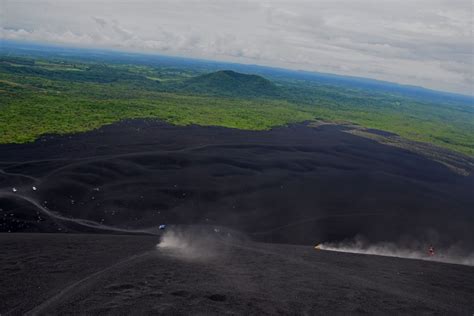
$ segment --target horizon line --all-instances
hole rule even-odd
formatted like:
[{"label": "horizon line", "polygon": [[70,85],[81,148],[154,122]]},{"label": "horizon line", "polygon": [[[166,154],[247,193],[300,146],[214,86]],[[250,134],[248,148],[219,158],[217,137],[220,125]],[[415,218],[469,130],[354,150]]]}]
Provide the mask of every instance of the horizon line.
[{"label": "horizon line", "polygon": [[[387,84],[396,85],[407,88],[415,88],[425,90],[431,92],[446,94],[455,96],[474,99],[474,90],[471,95],[463,93],[444,90],[439,90],[419,85],[400,83],[401,82],[383,80],[369,77],[365,77],[354,75],[348,75],[335,73],[321,72],[313,70],[308,70],[291,68],[287,68],[279,66],[271,66],[254,63],[249,63],[211,59],[197,57],[193,57],[181,55],[169,55],[154,51],[144,51],[122,48],[107,47],[99,46],[97,47],[85,45],[56,42],[40,41],[17,39],[6,39],[0,37],[0,44],[3,42],[22,43],[37,45],[48,47],[58,47],[100,52],[123,53],[129,53],[139,55],[146,55],[150,56],[174,58],[188,60],[193,60],[203,62],[208,62],[226,64],[230,64],[242,66],[251,66],[269,69],[311,74],[318,75],[323,75],[358,80],[367,80],[369,81]],[[0,45],[0,51],[1,51],[2,45]]]}]

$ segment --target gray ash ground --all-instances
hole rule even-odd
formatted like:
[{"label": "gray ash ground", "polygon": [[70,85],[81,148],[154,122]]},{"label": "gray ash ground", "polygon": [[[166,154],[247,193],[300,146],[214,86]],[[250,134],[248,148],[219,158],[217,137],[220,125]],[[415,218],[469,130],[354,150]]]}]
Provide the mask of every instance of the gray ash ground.
[{"label": "gray ash ground", "polygon": [[[291,314],[414,314],[471,315],[474,310],[474,272],[472,267],[396,258],[316,251],[312,247],[257,243],[249,241],[231,242],[219,242],[210,253],[198,256],[208,248],[205,243],[186,248],[156,248],[159,238],[152,236],[134,236],[54,234],[23,234],[1,234],[0,279],[0,313],[8,315],[32,314],[45,315],[84,314],[88,315],[187,314],[215,315],[230,314],[286,315]],[[197,251],[195,256],[189,256],[189,250]]]},{"label": "gray ash ground", "polygon": [[[325,125],[314,128],[301,124],[260,132],[198,126],[178,127],[154,121],[135,120],[118,123],[85,133],[61,136],[45,136],[32,144],[0,145],[0,222],[2,261],[0,313],[11,311],[18,314],[45,304],[40,311],[46,314],[117,312],[174,312],[219,313],[227,310],[235,313],[402,312],[472,312],[472,271],[471,267],[420,261],[313,251],[311,247],[274,245],[268,243],[314,245],[320,242],[336,242],[362,235],[369,243],[388,242],[445,248],[455,245],[461,252],[472,253],[474,249],[473,176],[457,174],[444,165],[404,149],[388,146],[343,131],[344,127]],[[157,234],[159,224],[178,225],[207,225],[237,230],[249,237],[248,244],[228,247],[230,254],[209,262],[183,260],[155,247],[158,236],[131,236],[137,233]],[[110,233],[130,235],[113,237]],[[22,234],[26,232],[55,234]]]}]

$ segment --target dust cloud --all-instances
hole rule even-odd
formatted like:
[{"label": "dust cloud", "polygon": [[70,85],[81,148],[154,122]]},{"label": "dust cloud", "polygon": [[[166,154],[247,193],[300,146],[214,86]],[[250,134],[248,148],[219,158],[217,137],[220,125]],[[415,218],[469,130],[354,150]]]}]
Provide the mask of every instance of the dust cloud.
[{"label": "dust cloud", "polygon": [[231,233],[220,228],[200,227],[173,227],[166,230],[161,237],[160,241],[157,245],[158,249],[166,252],[174,256],[187,260],[204,260],[213,259],[219,256],[220,257],[225,255],[228,249],[228,242],[237,240]]},{"label": "dust cloud", "polygon": [[[352,253],[394,257],[423,260],[474,266],[474,252],[468,252],[459,244],[454,244],[450,246],[439,248],[429,244],[420,242],[412,242],[411,245],[402,245],[392,242],[386,242],[370,243],[362,237],[357,237],[351,240],[339,242],[322,243],[317,246],[320,250]],[[430,247],[433,247],[434,254],[430,254]]]}]

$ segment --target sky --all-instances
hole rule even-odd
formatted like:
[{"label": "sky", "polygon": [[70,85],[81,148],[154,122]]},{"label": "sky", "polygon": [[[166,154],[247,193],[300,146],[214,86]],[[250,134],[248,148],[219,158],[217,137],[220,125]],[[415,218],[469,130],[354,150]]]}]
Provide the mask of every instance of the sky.
[{"label": "sky", "polygon": [[433,89],[473,95],[474,86],[473,0],[288,0],[284,1],[252,0],[94,0],[0,0],[0,38],[7,39],[57,43],[90,47],[137,51],[262,65],[363,77],[421,86]]}]

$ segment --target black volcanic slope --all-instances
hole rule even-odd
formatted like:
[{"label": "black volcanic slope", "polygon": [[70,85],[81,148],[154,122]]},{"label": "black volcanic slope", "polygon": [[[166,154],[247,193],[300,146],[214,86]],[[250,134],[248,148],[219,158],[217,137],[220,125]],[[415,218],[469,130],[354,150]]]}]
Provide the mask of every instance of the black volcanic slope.
[{"label": "black volcanic slope", "polygon": [[274,97],[280,94],[278,87],[270,81],[258,75],[244,74],[228,70],[223,70],[203,75],[187,80],[181,88],[183,91],[202,94],[228,96],[251,97]]},{"label": "black volcanic slope", "polygon": [[316,251],[312,247],[240,242],[197,243],[187,248],[156,248],[157,237],[147,236],[82,235],[65,234],[0,234],[0,314],[5,315],[20,315],[29,311],[31,315],[188,315],[276,315],[390,314],[413,315],[427,314],[452,315],[471,315],[474,309],[474,271],[472,267],[394,258]]},{"label": "black volcanic slope", "polygon": [[188,224],[199,223],[225,226],[246,232],[256,240],[305,244],[345,239],[360,234],[372,241],[414,240],[446,246],[457,242],[472,250],[474,237],[472,207],[474,203],[474,177],[457,175],[443,165],[410,152],[343,132],[342,127],[332,126],[311,127],[296,125],[260,132],[198,126],[178,127],[154,121],[127,121],[90,132],[68,136],[46,136],[31,144],[0,146],[0,230],[15,232],[97,232],[118,229],[145,229],[162,224]]}]

